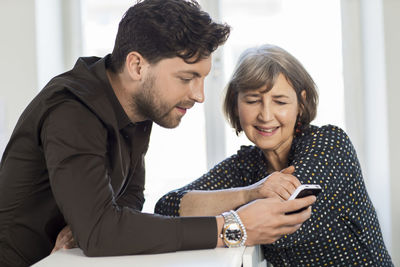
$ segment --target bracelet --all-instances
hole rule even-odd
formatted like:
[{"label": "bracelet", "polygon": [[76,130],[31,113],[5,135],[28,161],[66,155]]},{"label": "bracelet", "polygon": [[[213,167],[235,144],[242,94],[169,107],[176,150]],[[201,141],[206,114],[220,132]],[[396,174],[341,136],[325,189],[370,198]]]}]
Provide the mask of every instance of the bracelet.
[{"label": "bracelet", "polygon": [[240,244],[240,246],[244,246],[245,243],[247,239],[247,233],[245,227],[236,211],[233,210],[229,211],[233,214],[240,226],[243,232],[243,238]]}]

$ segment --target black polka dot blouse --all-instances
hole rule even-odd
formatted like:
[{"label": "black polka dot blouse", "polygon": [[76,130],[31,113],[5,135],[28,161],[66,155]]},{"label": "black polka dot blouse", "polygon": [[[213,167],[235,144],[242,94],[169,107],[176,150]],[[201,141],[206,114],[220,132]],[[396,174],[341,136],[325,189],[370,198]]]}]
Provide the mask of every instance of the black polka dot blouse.
[{"label": "black polka dot blouse", "polygon": [[[346,133],[336,126],[328,125],[321,127],[311,126],[294,138],[289,157],[288,165],[294,165],[296,169],[294,175],[304,184],[320,184],[323,189],[312,208],[312,217],[305,222],[299,230],[292,234],[284,236],[272,244],[262,246],[266,259],[276,267],[285,266],[394,266],[385,246],[376,213],[366,190],[356,153]],[[164,215],[179,216],[179,207],[181,198],[190,190],[213,190],[247,186],[257,182],[268,175],[268,163],[261,150],[254,146],[242,146],[238,153],[224,160],[200,178],[180,189],[172,191],[161,198],[156,205],[155,212]]]}]

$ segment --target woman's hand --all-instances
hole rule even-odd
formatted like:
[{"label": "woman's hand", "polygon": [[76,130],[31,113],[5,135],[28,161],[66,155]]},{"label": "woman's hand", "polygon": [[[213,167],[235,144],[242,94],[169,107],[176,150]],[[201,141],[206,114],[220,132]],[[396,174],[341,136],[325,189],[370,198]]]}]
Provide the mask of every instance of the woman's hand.
[{"label": "woman's hand", "polygon": [[301,183],[296,177],[292,175],[295,170],[294,166],[290,166],[284,169],[280,172],[275,172],[271,174],[265,178],[261,180],[256,183],[246,187],[248,198],[248,202],[252,201],[256,199],[267,198],[278,198],[282,200],[288,200],[290,196]]},{"label": "woman's hand", "polygon": [[67,225],[61,230],[57,237],[55,246],[54,247],[51,253],[53,253],[62,248],[67,249],[69,249],[77,247],[77,245],[74,239],[70,228],[69,225]]}]

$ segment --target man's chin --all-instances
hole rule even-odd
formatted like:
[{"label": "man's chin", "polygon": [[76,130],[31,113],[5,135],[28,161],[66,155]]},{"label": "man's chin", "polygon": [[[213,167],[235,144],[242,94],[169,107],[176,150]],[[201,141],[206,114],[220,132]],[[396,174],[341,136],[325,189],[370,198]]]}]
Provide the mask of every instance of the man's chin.
[{"label": "man's chin", "polygon": [[153,121],[160,126],[165,128],[172,129],[178,127],[181,121],[181,119],[176,119],[178,120],[171,120],[165,121],[167,120]]}]

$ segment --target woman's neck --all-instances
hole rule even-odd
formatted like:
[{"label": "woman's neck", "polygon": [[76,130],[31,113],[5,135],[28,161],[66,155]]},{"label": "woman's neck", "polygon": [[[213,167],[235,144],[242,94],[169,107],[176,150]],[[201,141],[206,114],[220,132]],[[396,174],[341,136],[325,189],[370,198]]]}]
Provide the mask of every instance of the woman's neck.
[{"label": "woman's neck", "polygon": [[280,171],[288,166],[288,159],[293,139],[291,139],[286,142],[280,145],[277,149],[267,150],[263,150],[263,153],[268,163],[268,172]]}]

